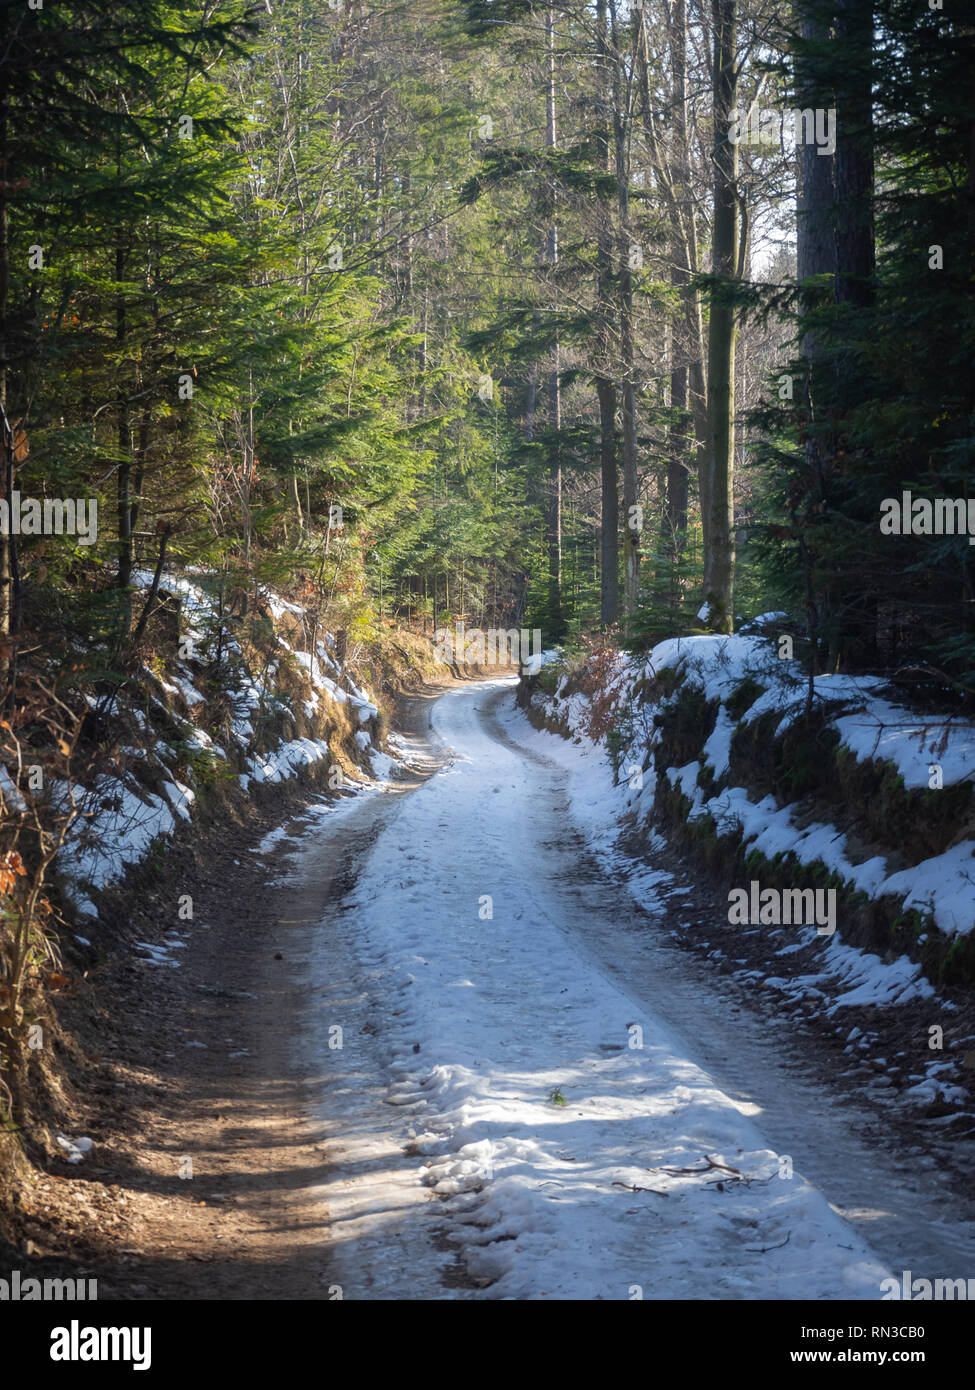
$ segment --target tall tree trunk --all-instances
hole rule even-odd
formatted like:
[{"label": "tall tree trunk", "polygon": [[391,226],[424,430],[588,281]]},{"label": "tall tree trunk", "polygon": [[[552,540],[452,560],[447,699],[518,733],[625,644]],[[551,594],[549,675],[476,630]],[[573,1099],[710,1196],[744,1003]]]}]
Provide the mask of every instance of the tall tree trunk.
[{"label": "tall tree trunk", "polygon": [[688,390],[694,421],[699,461],[703,459],[706,447],[707,405],[704,328],[700,297],[690,282],[699,270],[699,255],[694,177],[691,167],[691,147],[688,135],[688,99],[686,54],[687,34],[686,0],[675,0],[667,7],[671,25],[671,48],[675,79],[675,124],[673,184],[676,192],[677,224],[683,271],[681,295],[687,334]]},{"label": "tall tree trunk", "polygon": [[[843,66],[839,69],[834,174],[836,201],[836,261],[835,300],[857,312],[868,308],[874,300],[873,276],[875,267],[873,117],[872,94],[873,50],[873,5],[870,0],[835,0],[835,33],[838,52],[843,55]],[[872,665],[877,659],[877,620],[879,596],[876,588],[842,595],[841,619],[834,618],[830,628],[829,670],[840,668],[848,642]],[[837,402],[841,414],[860,405],[866,393],[860,366],[855,354],[839,353],[836,358]],[[839,435],[845,431],[845,421],[836,421]]]},{"label": "tall tree trunk", "polygon": [[622,426],[624,605],[624,620],[628,631],[639,605],[642,520],[638,503],[638,477],[635,356],[633,314],[633,280],[631,260],[632,234],[629,221],[630,139],[630,108],[628,76],[619,38],[616,0],[611,0],[609,11],[612,43],[616,66],[614,76],[614,140],[618,206],[619,314]]},{"label": "tall tree trunk", "polygon": [[254,406],[254,391],[253,368],[249,364],[248,373],[248,401],[246,419],[241,418],[242,454],[241,518],[244,536],[242,616],[246,616],[249,610],[250,582],[253,542],[253,526],[251,501],[254,479],[256,448]]},{"label": "tall tree trunk", "polygon": [[[619,614],[619,505],[616,414],[617,392],[614,379],[608,374],[614,354],[611,327],[614,316],[613,251],[614,239],[610,195],[601,191],[598,196],[597,267],[597,294],[601,326],[598,336],[599,370],[596,382],[600,427],[601,518],[600,531],[600,620],[603,627],[609,627],[617,622]],[[598,172],[602,174],[609,172],[610,146],[609,128],[611,79],[607,32],[606,0],[597,0],[597,95],[598,117],[595,135],[596,139]]]},{"label": "tall tree trunk", "polygon": [[[797,280],[801,286],[815,276],[836,275],[837,255],[834,228],[833,157],[811,142],[797,141]],[[823,358],[823,347],[811,329],[807,328],[802,333],[801,348],[806,370],[806,391],[810,426],[806,441],[806,456],[814,475],[822,481],[823,449],[815,434],[817,369]],[[826,95],[815,79],[810,58],[801,52],[795,62],[797,110],[815,109],[826,100]],[[822,16],[823,0],[800,0],[797,7],[802,39],[807,43],[824,43],[828,38],[828,28]],[[801,311],[806,315],[815,304],[815,295],[810,291],[802,296]]]},{"label": "tall tree trunk", "polygon": [[848,67],[837,112],[834,170],[836,197],[836,273],[835,290],[837,302],[864,308],[872,302],[875,253],[873,198],[874,190],[872,84],[873,6],[871,0],[836,0],[835,34],[838,51],[844,54]]},{"label": "tall tree trunk", "polygon": [[[689,153],[687,137],[686,0],[675,0],[667,6],[673,83],[673,134],[671,151],[672,183],[676,197],[671,209],[671,283],[679,290],[684,322],[673,326],[670,383],[671,420],[665,517],[667,554],[670,562],[669,605],[676,615],[680,602],[679,568],[686,548],[689,496],[687,447],[689,442],[688,415],[690,364],[696,360],[698,369],[697,416],[701,426],[698,442],[701,447],[706,439],[704,409],[700,303],[689,282],[696,269],[697,243],[693,205],[690,201]],[[644,14],[644,53],[648,52]]]},{"label": "tall tree trunk", "polygon": [[131,587],[133,566],[132,467],[131,436],[128,389],[124,365],[124,356],[127,331],[126,305],[123,284],[127,269],[127,258],[120,231],[116,240],[114,269],[116,286],[115,337],[118,376],[116,386],[116,444],[118,455],[117,492],[118,564],[117,585],[122,595],[121,618],[119,636],[120,643],[127,641],[132,612]]},{"label": "tall tree trunk", "polygon": [[737,175],[737,145],[730,140],[731,113],[737,104],[736,36],[737,0],[713,0],[714,46],[713,102],[714,142],[713,272],[723,282],[711,296],[708,350],[708,537],[704,581],[705,622],[711,630],[730,633],[733,629],[733,591],[735,559],[733,477],[735,436],[735,311],[723,293],[739,273],[739,237]]},{"label": "tall tree trunk", "polygon": [[537,403],[537,390],[538,378],[537,363],[532,362],[530,366],[526,386],[523,422],[524,438],[529,444],[534,438]]},{"label": "tall tree trunk", "polygon": [[[809,140],[797,142],[797,279],[801,287],[817,275],[835,277],[837,259],[834,226],[833,156]],[[804,455],[811,486],[806,495],[818,509],[826,497],[831,446],[827,438],[829,383],[823,377],[828,368],[824,344],[811,328],[803,324],[800,343],[804,369],[803,390],[805,421]],[[816,75],[817,60],[809,50],[801,46],[795,60],[796,109],[830,108],[834,103]],[[815,673],[823,617],[821,606],[830,600],[814,592],[812,573],[814,560],[809,541],[803,536],[801,547],[806,589],[806,625],[810,646],[810,679]],[[823,45],[830,39],[824,0],[797,0],[796,16],[803,45]],[[817,295],[811,288],[801,294],[800,313],[804,319],[815,307]],[[794,525],[800,522],[793,512]]]},{"label": "tall tree trunk", "polygon": [[[633,352],[632,319],[624,307],[621,335],[623,350],[622,413],[622,451],[624,530],[624,608],[627,630],[632,627],[632,619],[639,607],[642,518],[638,500],[636,401],[636,387],[633,378]],[[621,298],[625,306],[628,300],[632,308],[631,287],[627,285],[621,288]]]},{"label": "tall tree trunk", "polygon": [[617,471],[616,392],[615,382],[604,378],[596,382],[600,419],[601,530],[600,609],[601,624],[607,628],[617,622],[619,610],[619,500]]},{"label": "tall tree trunk", "polygon": [[709,520],[707,501],[707,449],[708,429],[704,331],[700,297],[691,283],[700,270],[695,201],[687,127],[686,0],[669,0],[667,11],[673,85],[672,99],[669,104],[672,120],[666,149],[656,124],[649,80],[651,44],[647,9],[643,9],[636,58],[646,141],[658,187],[665,201],[671,233],[672,283],[680,286],[682,325],[676,340],[681,361],[686,362],[687,396],[694,428],[694,452],[693,467],[699,481],[702,527],[706,545]]},{"label": "tall tree trunk", "polygon": [[[549,384],[549,420],[553,435],[553,452],[549,473],[548,560],[548,607],[553,636],[560,637],[563,629],[561,587],[562,581],[562,498],[560,357],[559,339],[556,334]],[[553,151],[556,147],[554,10],[555,0],[549,0],[546,13],[547,69],[546,96],[546,146]],[[558,228],[553,199],[553,214],[549,229],[547,258],[554,274],[559,255]]]},{"label": "tall tree trunk", "polygon": [[680,607],[680,566],[685,555],[689,500],[688,469],[686,459],[689,438],[688,393],[687,384],[688,370],[685,362],[673,366],[670,375],[670,395],[671,423],[669,433],[669,454],[667,466],[665,519],[665,552],[669,561],[668,604],[675,614]]}]

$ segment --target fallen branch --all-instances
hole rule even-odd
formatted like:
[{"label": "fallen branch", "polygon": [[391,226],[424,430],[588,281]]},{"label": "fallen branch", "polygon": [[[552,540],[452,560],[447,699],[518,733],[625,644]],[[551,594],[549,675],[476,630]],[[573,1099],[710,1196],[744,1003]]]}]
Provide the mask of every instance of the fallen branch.
[{"label": "fallen branch", "polygon": [[676,1175],[691,1174],[701,1174],[714,1170],[722,1170],[741,1178],[745,1178],[739,1169],[718,1162],[704,1154],[705,1167],[684,1167],[680,1168],[666,1167],[657,1167],[648,1171],[660,1171]]},{"label": "fallen branch", "polygon": [[619,1181],[614,1181],[612,1185],[634,1193],[643,1192],[649,1192],[662,1197],[668,1197],[670,1194],[666,1192],[651,1188],[634,1185],[629,1185]]},{"label": "fallen branch", "polygon": [[755,1248],[751,1247],[743,1247],[750,1253],[758,1253],[763,1254],[769,1251],[781,1248],[788,1244],[791,1237],[791,1232],[787,1234],[785,1241],[778,1244],[766,1247]]}]

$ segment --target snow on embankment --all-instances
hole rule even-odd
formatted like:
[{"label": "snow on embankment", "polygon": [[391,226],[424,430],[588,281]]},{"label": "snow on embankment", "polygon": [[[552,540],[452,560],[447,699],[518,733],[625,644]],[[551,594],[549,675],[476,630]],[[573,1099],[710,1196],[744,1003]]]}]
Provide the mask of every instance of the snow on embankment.
[{"label": "snow on embankment", "polygon": [[[107,746],[101,769],[85,783],[57,788],[62,803],[73,801],[79,812],[57,866],[66,894],[79,914],[95,920],[99,912],[91,895],[114,883],[195,813],[202,793],[234,785],[249,796],[257,785],[281,783],[312,771],[328,776],[328,786],[356,790],[363,784],[347,771],[357,763],[378,774],[389,762],[373,743],[378,737],[378,707],[340,659],[334,637],[315,626],[301,607],[267,591],[260,596],[259,616],[265,619],[260,641],[240,635],[242,627],[224,615],[204,575],[166,576],[165,588],[179,599],[179,632],[170,634],[168,660],[158,656],[121,690],[86,696],[97,741]],[[139,571],[134,584],[148,589],[152,575]]]},{"label": "snow on embankment", "polygon": [[[837,675],[816,677],[809,710],[807,680],[798,662],[779,659],[776,641],[757,633],[733,637],[703,636],[664,640],[646,656],[600,653],[587,665],[562,662],[523,682],[520,697],[535,725],[604,747],[614,775],[616,818],[632,814],[643,829],[679,833],[701,851],[711,866],[747,885],[750,879],[782,889],[835,888],[839,905],[837,929],[825,947],[835,972],[848,972],[850,990],[873,990],[877,1002],[931,989],[926,979],[951,984],[975,981],[975,726],[961,718],[921,715],[890,700],[881,678]],[[853,978],[849,943],[881,951],[891,969]]]}]

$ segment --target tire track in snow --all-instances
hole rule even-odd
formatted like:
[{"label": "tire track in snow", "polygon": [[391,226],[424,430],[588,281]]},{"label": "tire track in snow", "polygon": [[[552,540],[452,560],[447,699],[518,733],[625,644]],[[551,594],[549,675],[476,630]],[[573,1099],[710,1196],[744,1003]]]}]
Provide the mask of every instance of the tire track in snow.
[{"label": "tire track in snow", "polygon": [[[316,829],[298,857],[297,883],[309,879],[372,831],[372,848],[350,859],[332,886],[357,885],[333,899],[310,941],[306,970],[308,1008],[297,1032],[321,1087],[316,1112],[327,1133],[328,1165],[318,1189],[330,1238],[329,1280],[352,1299],[627,1298],[636,1284],[647,1298],[878,1297],[883,1265],[964,1275],[951,1256],[963,1247],[940,1228],[925,1174],[907,1175],[845,1130],[849,1115],[792,1069],[800,1062],[732,1012],[725,996],[701,978],[594,860],[569,815],[569,770],[557,760],[518,743],[520,715],[497,716],[511,682],[452,689],[437,705],[427,770],[441,770],[406,796],[373,798],[354,809],[337,839]],[[781,1152],[853,1219],[846,1223],[807,1181],[776,1176]],[[627,1023],[644,1026],[644,1049],[629,1049]],[[494,917],[477,916],[483,894],[493,896]],[[344,1047],[329,1049],[330,1028],[343,1028]],[[704,1155],[739,1172],[705,1169]]]},{"label": "tire track in snow", "polygon": [[[343,908],[342,968],[336,993],[334,952],[321,954],[317,969],[334,973],[327,1017],[366,1017],[368,1043],[348,1047],[334,1059],[341,1078],[329,1091],[344,1138],[328,1200],[336,1233],[335,1262],[347,1297],[471,1297],[472,1289],[444,1289],[438,1235],[460,1250],[466,1271],[490,1298],[629,1298],[635,1284],[649,1297],[877,1297],[884,1271],[871,1252],[801,1177],[779,1179],[777,1159],[736,1101],[721,1093],[678,1040],[571,937],[571,923],[614,925],[606,904],[580,902],[580,885],[566,874],[556,843],[566,824],[559,769],[525,753],[490,725],[491,687],[453,689],[439,701],[433,723],[454,748],[455,760],[396,806]],[[641,1050],[627,1046],[635,1021],[645,1032]]]}]

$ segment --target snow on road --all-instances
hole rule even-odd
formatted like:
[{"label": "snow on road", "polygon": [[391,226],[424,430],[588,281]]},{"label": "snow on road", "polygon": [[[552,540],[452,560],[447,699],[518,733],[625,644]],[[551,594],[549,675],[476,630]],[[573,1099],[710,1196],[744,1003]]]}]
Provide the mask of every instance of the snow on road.
[{"label": "snow on road", "polygon": [[[601,965],[583,940],[616,929],[614,897],[580,892],[564,862],[565,803],[553,793],[555,765],[517,742],[515,714],[501,739],[486,710],[507,680],[451,689],[436,704],[432,726],[450,750],[442,769],[416,790],[359,807],[378,822],[376,839],[351,892],[329,911],[309,967],[319,1028],[305,1044],[316,1050],[332,1169],[322,1188],[333,1239],[333,1273],[346,1298],[702,1299],[879,1298],[887,1269],[859,1235],[762,1135],[757,1105],[723,1092],[691,1057],[691,1045],[650,1011],[642,991]],[[462,1257],[450,1275],[452,1249]],[[309,864],[322,847],[305,849]]]}]

